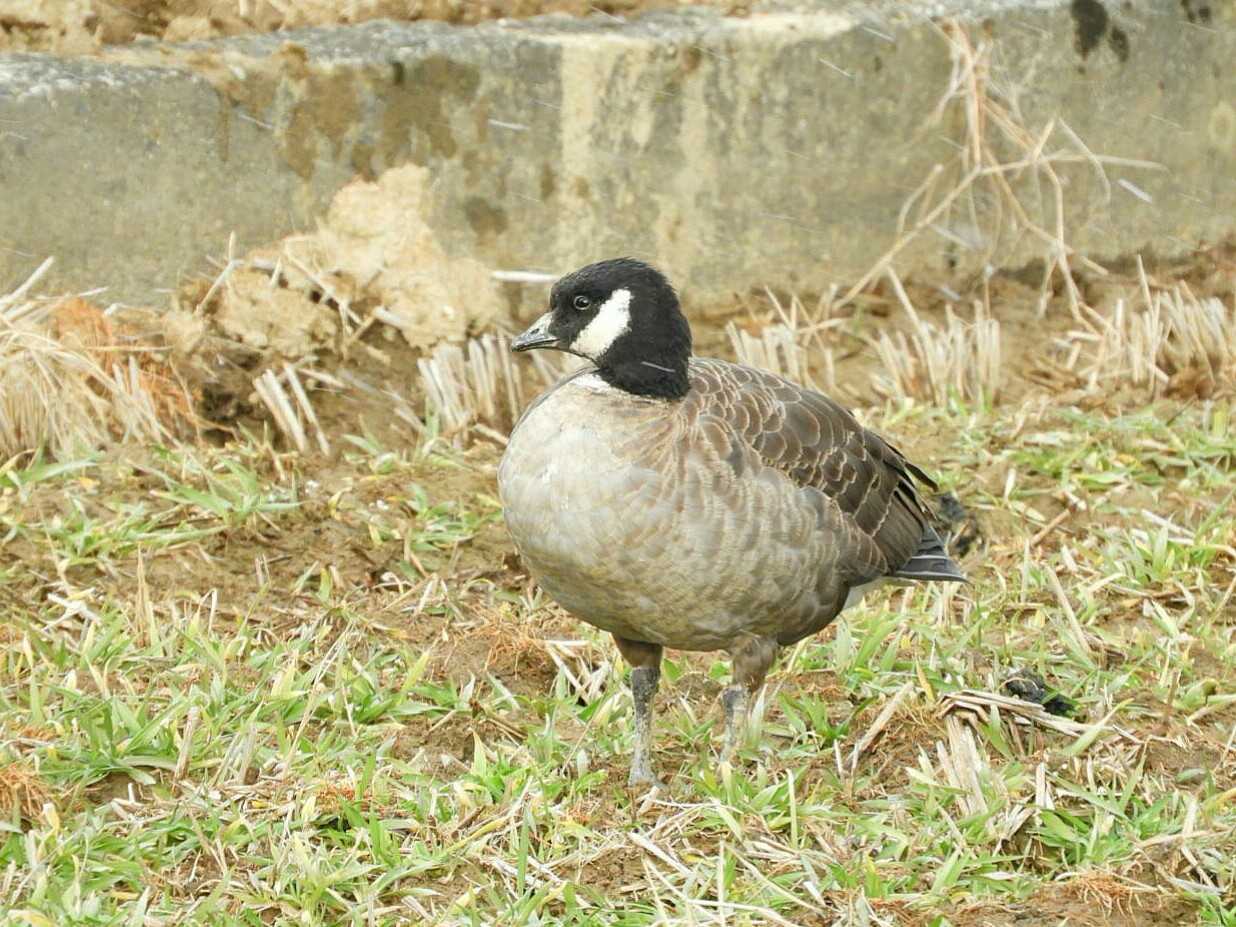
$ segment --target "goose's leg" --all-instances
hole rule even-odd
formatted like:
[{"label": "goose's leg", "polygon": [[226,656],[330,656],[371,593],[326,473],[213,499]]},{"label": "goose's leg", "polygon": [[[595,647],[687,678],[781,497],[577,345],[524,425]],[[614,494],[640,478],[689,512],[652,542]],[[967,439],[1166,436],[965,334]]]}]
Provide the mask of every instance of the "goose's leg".
[{"label": "goose's leg", "polygon": [[726,725],[725,742],[721,757],[723,764],[732,761],[745,736],[750,701],[762,686],[766,675],[775,660],[779,647],[773,639],[761,637],[748,637],[730,650],[733,670],[733,682],[722,694]]},{"label": "goose's leg", "polygon": [[653,771],[651,760],[651,704],[657,690],[661,671],[662,646],[623,638],[615,636],[615,641],[622,655],[632,667],[630,679],[634,709],[635,742],[628,783],[631,787],[653,785],[658,781]]}]

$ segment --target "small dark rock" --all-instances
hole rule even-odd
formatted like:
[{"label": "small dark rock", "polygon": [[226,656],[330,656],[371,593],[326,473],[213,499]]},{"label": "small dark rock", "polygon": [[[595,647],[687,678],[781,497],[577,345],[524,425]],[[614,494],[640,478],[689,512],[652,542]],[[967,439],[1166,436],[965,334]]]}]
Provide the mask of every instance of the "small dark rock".
[{"label": "small dark rock", "polygon": [[963,505],[955,493],[946,492],[937,495],[935,499],[935,527],[944,539],[949,553],[955,558],[961,558],[981,544],[983,540],[982,530],[975,514]]},{"label": "small dark rock", "polygon": [[1022,669],[1013,674],[1004,682],[1004,690],[1012,696],[1041,705],[1048,713],[1063,717],[1072,717],[1077,708],[1075,702],[1057,692],[1050,691],[1042,677],[1030,669]]},{"label": "small dark rock", "polygon": [[1062,717],[1073,718],[1076,710],[1076,703],[1072,700],[1058,693],[1054,693],[1041,703],[1043,707],[1050,714]]},{"label": "small dark rock", "polygon": [[1041,705],[1047,696],[1044,680],[1036,673],[1030,670],[1020,670],[1005,681],[1004,686],[1005,691],[1014,696]]}]

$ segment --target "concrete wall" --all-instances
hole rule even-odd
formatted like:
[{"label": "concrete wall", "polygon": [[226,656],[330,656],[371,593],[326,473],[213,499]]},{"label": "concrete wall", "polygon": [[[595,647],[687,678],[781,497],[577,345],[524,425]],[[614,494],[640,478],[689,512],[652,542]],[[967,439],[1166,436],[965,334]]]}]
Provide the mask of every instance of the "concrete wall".
[{"label": "concrete wall", "polygon": [[[583,22],[554,18],[460,29],[432,23],[370,25],[170,47],[140,45],[109,52],[103,60],[0,55],[0,293],[12,287],[49,254],[57,258],[52,287],[75,289],[106,285],[110,300],[159,303],[183,275],[206,270],[205,255],[220,255],[234,230],[243,249],[309,226],[344,182],[409,160],[428,166],[436,179],[432,224],[449,251],[474,255],[493,267],[564,271],[588,260],[622,253],[656,259],[670,270],[695,305],[764,283],[816,291],[857,276],[888,245],[901,202],[937,162],[953,156],[958,124],[922,128],[950,73],[948,47],[933,19],[955,14],[998,44],[995,91],[1019,105],[1030,125],[1057,114],[1096,152],[1161,162],[1165,171],[1113,168],[1110,202],[1092,170],[1070,171],[1066,195],[1074,241],[1099,258],[1148,249],[1168,254],[1232,232],[1236,216],[1236,0],[1138,0],[1100,5],[1100,0],[902,0],[881,4],[818,3],[736,19],[701,10],[651,15],[627,24],[600,16]],[[981,258],[936,236],[907,254],[910,269]]]}]

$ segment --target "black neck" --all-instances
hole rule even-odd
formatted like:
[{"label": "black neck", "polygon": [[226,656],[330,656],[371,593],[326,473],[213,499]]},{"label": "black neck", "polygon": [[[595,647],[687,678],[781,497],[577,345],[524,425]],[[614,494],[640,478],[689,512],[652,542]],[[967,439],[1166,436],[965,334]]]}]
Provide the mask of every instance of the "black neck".
[{"label": "black neck", "polygon": [[604,364],[598,368],[598,373],[608,384],[631,394],[652,398],[676,400],[685,397],[689,389],[688,358],[658,358],[652,361],[644,360],[630,360],[612,364]]}]

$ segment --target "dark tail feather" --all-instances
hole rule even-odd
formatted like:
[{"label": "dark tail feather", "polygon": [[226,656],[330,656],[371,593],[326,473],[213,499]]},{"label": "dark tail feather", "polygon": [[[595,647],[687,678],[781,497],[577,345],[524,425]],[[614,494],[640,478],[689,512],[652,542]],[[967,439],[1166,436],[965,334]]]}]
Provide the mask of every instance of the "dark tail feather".
[{"label": "dark tail feather", "polygon": [[890,575],[897,578],[924,581],[969,582],[954,560],[949,556],[941,538],[931,526],[926,526],[917,551],[909,560]]}]

